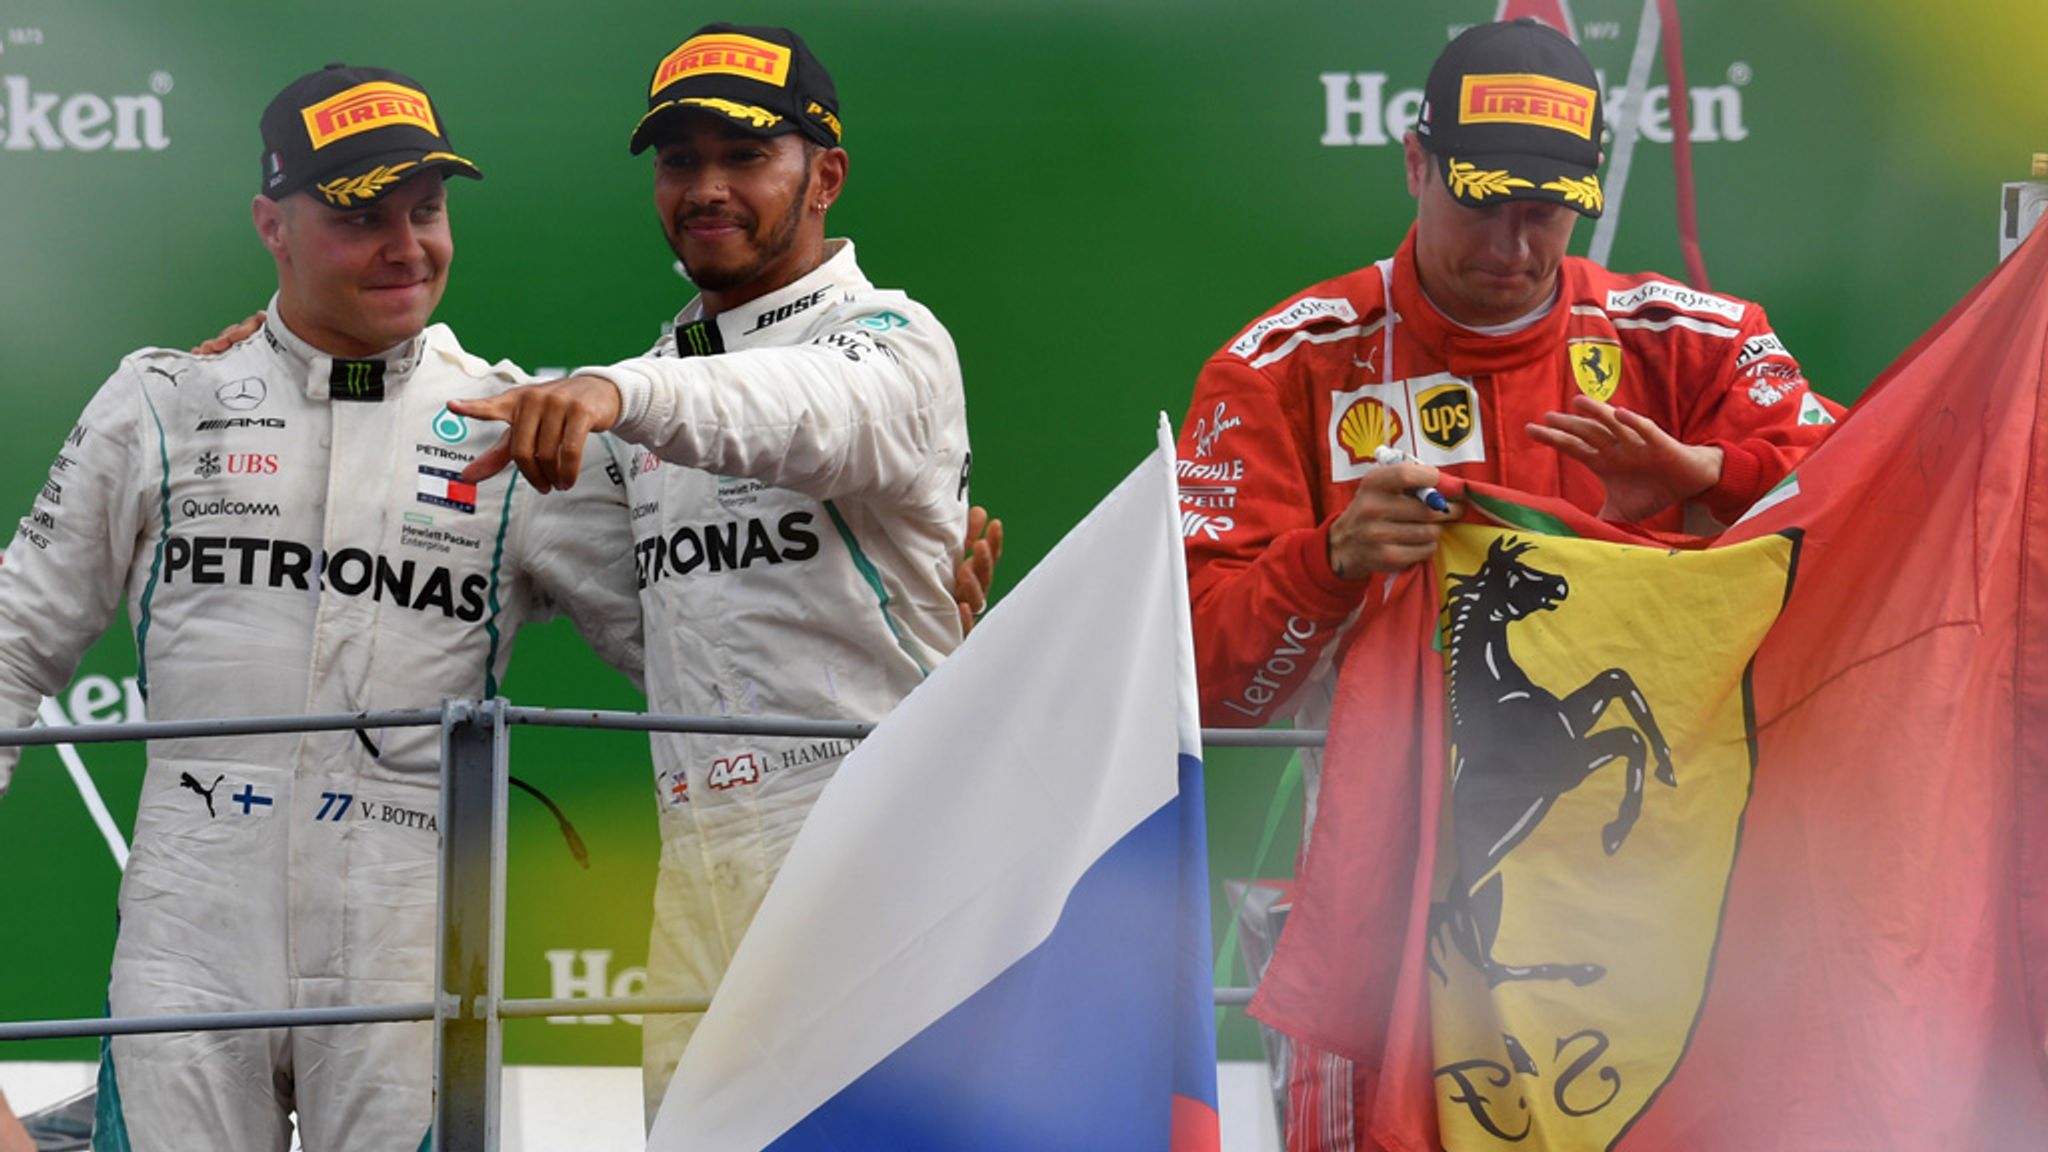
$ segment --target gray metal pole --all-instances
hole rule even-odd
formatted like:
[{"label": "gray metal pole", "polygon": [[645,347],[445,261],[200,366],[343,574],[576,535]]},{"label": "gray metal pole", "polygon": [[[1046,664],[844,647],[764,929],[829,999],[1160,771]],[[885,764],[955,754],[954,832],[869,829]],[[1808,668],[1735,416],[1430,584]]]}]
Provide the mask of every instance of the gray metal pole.
[{"label": "gray metal pole", "polygon": [[450,701],[444,704],[441,817],[440,937],[436,1013],[436,1084],[433,1147],[440,1152],[497,1152],[499,1131],[502,1034],[497,1008],[503,992],[503,936],[508,764],[504,701]]}]

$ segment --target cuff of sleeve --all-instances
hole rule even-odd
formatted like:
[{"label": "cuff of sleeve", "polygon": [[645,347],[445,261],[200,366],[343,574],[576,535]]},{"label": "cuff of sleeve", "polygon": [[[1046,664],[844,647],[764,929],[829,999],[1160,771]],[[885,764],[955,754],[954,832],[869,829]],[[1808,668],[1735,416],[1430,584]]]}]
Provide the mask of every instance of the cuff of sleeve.
[{"label": "cuff of sleeve", "polygon": [[1297,531],[1282,541],[1281,547],[1293,553],[1291,567],[1306,578],[1300,592],[1303,597],[1303,605],[1327,619],[1342,618],[1354,610],[1362,599],[1369,584],[1349,581],[1335,573],[1330,564],[1328,545],[1330,524],[1326,522],[1314,529]]},{"label": "cuff of sleeve", "polygon": [[620,393],[621,405],[620,418],[611,431],[623,438],[638,441],[647,429],[664,427],[672,414],[673,396],[658,395],[650,376],[636,369],[632,360],[613,365],[580,367],[572,374],[601,378],[613,384]]},{"label": "cuff of sleeve", "polygon": [[1734,523],[1763,493],[1763,464],[1756,453],[1740,445],[1724,441],[1716,441],[1711,444],[1723,452],[1723,460],[1720,480],[1700,498],[1721,523]]}]

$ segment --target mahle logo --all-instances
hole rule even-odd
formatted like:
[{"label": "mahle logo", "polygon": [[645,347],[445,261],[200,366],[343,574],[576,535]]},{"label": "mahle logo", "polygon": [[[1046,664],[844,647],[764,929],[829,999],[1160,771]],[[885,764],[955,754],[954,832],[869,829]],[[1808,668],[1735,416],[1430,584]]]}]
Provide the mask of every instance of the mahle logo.
[{"label": "mahle logo", "polygon": [[162,97],[173,89],[172,76],[159,70],[149,77],[150,93],[106,96],[88,92],[71,94],[37,90],[27,77],[0,75],[0,145],[9,151],[162,151],[169,147]]}]

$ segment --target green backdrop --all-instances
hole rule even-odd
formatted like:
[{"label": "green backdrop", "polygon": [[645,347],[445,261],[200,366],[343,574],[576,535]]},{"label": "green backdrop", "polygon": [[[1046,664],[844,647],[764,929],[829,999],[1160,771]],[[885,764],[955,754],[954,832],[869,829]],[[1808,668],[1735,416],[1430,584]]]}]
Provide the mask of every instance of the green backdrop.
[{"label": "green backdrop", "polygon": [[[951,326],[965,366],[977,466],[973,493],[1008,522],[1003,582],[1013,583],[1151,447],[1156,412],[1180,418],[1202,359],[1281,296],[1390,252],[1412,217],[1387,116],[1398,118],[1449,33],[1493,16],[1497,0],[855,0],[694,8],[613,0],[284,7],[274,3],[12,0],[0,15],[0,498],[24,513],[64,432],[119,356],[140,344],[189,345],[264,303],[273,274],[247,223],[258,174],[257,112],[287,79],[333,59],[395,67],[427,82],[459,148],[489,174],[453,192],[459,263],[441,313],[472,350],[537,368],[613,359],[642,350],[689,294],[658,235],[647,163],[625,151],[653,63],[698,23],[719,18],[797,26],[832,68],[841,92],[853,173],[831,231],[855,237],[873,280],[909,289]],[[1687,72],[1705,116],[1695,133],[1700,232],[1714,288],[1761,300],[1822,390],[1848,400],[1993,264],[1999,182],[2024,177],[2030,152],[2048,149],[2048,86],[2036,52],[2048,39],[2048,8],[2036,0],[1680,0]],[[634,736],[520,730],[513,750],[520,773],[564,804],[591,847],[592,869],[577,869],[539,806],[514,799],[508,973],[515,996],[560,991],[556,970],[630,992],[643,959],[655,840],[646,746]],[[102,1009],[118,874],[55,754],[29,752],[0,818],[0,1019],[94,1015]],[[1288,873],[1297,841],[1300,801],[1278,790],[1286,755],[1217,753],[1209,759],[1215,876]],[[557,623],[522,638],[506,691],[519,702],[637,708],[635,694]],[[1670,150],[1651,125],[1629,175],[1610,264],[1679,271]],[[636,1063],[637,1032],[627,1024],[515,1024],[506,1051],[516,1063]],[[1622,84],[1640,31],[1640,0],[1575,0],[1568,9],[1609,84]],[[133,652],[120,626],[92,650],[66,703],[78,720],[117,718]],[[141,754],[99,745],[82,756],[123,828],[131,823]],[[0,1047],[0,1059],[90,1059],[95,1046],[83,1040]],[[1251,1056],[1251,1035],[1232,1012],[1223,1052]]]}]

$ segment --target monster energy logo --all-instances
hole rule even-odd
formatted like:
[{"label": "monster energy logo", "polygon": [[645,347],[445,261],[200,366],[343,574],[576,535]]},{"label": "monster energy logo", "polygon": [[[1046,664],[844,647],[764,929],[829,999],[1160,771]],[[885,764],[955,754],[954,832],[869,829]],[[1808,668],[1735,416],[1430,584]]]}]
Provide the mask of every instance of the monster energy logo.
[{"label": "monster energy logo", "polygon": [[330,382],[330,396],[336,401],[381,402],[384,398],[385,363],[379,361],[347,360],[337,359],[332,362]]},{"label": "monster energy logo", "polygon": [[723,352],[722,339],[714,321],[701,320],[676,328],[676,344],[679,356],[696,356],[717,354]]}]

